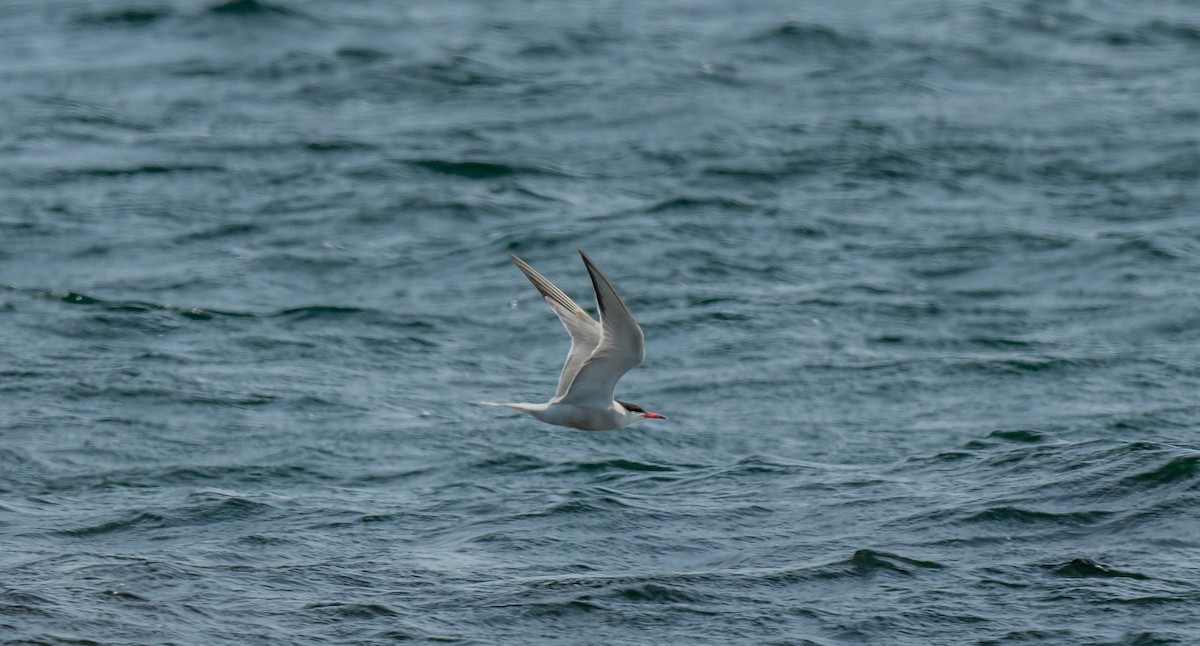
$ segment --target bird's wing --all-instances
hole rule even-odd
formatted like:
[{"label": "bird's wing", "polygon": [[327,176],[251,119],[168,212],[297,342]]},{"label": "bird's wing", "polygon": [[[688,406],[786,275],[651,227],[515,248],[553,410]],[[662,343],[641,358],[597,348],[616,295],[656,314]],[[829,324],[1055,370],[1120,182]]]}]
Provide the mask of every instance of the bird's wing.
[{"label": "bird's wing", "polygon": [[526,276],[544,298],[561,321],[571,337],[572,343],[560,375],[555,398],[563,396],[586,360],[593,352],[601,340],[601,325],[596,321],[552,283],[520,258],[510,253],[510,258]]},{"label": "bird's wing", "polygon": [[606,407],[612,404],[616,384],[625,373],[642,362],[644,355],[644,337],[641,329],[634,319],[613,285],[584,252],[579,250],[592,281],[600,314],[600,326],[601,334],[599,342],[580,368],[560,400],[566,403]]}]

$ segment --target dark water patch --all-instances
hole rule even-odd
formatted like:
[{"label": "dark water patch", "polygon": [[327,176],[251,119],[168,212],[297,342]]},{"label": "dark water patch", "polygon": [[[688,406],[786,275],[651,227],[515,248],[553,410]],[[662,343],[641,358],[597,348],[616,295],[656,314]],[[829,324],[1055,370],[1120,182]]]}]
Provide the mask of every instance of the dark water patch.
[{"label": "dark water patch", "polygon": [[375,316],[379,314],[377,311],[359,307],[330,305],[311,305],[287,308],[271,314],[272,317],[287,319],[296,322],[303,322],[316,320],[331,321],[348,318],[360,318],[364,315]]},{"label": "dark water patch", "polygon": [[75,24],[86,26],[137,27],[148,26],[173,16],[173,12],[170,7],[162,6],[146,6],[91,13],[84,13],[76,16],[73,20]]},{"label": "dark water patch", "polygon": [[1188,644],[1192,639],[1185,633],[1160,630],[1152,631],[1129,632],[1122,635],[1118,641],[1112,642],[1130,646],[1178,646]]},{"label": "dark water patch", "polygon": [[[425,475],[429,475],[432,471],[433,467],[417,467],[411,468],[393,469],[374,471],[355,476],[352,481],[359,485],[394,485]],[[485,487],[480,488],[486,492],[491,490]]]},{"label": "dark water patch", "polygon": [[1012,376],[1037,374],[1041,375],[1070,374],[1084,370],[1102,368],[1119,361],[1119,357],[1105,356],[1062,356],[1028,355],[1021,357],[1003,356],[974,358],[956,362],[955,369],[1001,376],[1006,375]]},{"label": "dark water patch", "polygon": [[215,173],[224,173],[228,170],[222,166],[210,164],[194,164],[182,163],[174,164],[156,163],[125,166],[97,166],[76,168],[68,170],[48,171],[33,179],[33,181],[56,185],[66,184],[80,181],[103,180],[119,178],[140,178],[166,175],[185,174],[189,175]]},{"label": "dark water patch", "polygon": [[1162,485],[1195,480],[1199,469],[1200,461],[1200,456],[1194,455],[1175,456],[1164,464],[1154,469],[1129,476],[1121,481],[1121,485],[1144,489]]},{"label": "dark water patch", "polygon": [[274,508],[270,505],[241,498],[221,496],[197,496],[201,498],[211,498],[202,504],[192,504],[165,513],[151,512],[130,513],[121,517],[82,527],[56,531],[60,535],[75,538],[85,538],[122,533],[139,534],[146,531],[244,521],[249,520]]},{"label": "dark water patch", "polygon": [[1127,29],[1112,29],[1099,32],[1095,37],[1101,43],[1119,48],[1130,47],[1160,47],[1166,45],[1181,45],[1191,47],[1200,47],[1200,24],[1192,24],[1181,22],[1155,20]]},{"label": "dark water patch", "polygon": [[[144,133],[153,131],[155,126],[152,122],[136,117],[130,112],[118,110],[108,101],[85,101],[57,93],[32,95],[27,98],[39,107],[52,115],[52,120],[62,128],[61,134],[79,142],[99,143],[109,140],[106,131],[117,130],[116,136],[123,139],[134,133]],[[63,164],[57,174],[53,173],[45,177],[71,177],[71,169],[85,172],[88,167],[81,167],[75,164],[67,165]],[[96,127],[83,130],[72,127],[76,125]],[[35,179],[40,175],[35,175],[31,177]]]},{"label": "dark water patch", "polygon": [[715,210],[723,212],[750,212],[759,209],[756,205],[738,199],[716,196],[718,197],[678,197],[660,201],[650,206],[645,212],[650,213],[660,213],[672,211],[678,211],[691,212],[699,210]]},{"label": "dark water patch", "polygon": [[938,562],[910,558],[887,552],[868,549],[860,549],[855,551],[851,557],[843,561],[817,568],[810,575],[819,579],[844,578],[848,577],[857,578],[888,575],[914,576],[924,571],[942,570],[946,567]]},{"label": "dark water patch", "polygon": [[[1156,430],[1167,428],[1192,428],[1194,424],[1189,415],[1178,419],[1158,411],[1131,415],[1126,415],[1111,417],[1105,425],[1113,431],[1132,433],[1152,433]],[[1130,450],[1141,450],[1158,448],[1153,445],[1134,443],[1129,446]]]},{"label": "dark water patch", "polygon": [[603,473],[611,471],[656,472],[667,472],[676,471],[677,467],[672,466],[641,462],[618,458],[614,459],[596,462],[583,462],[570,465],[571,469],[586,473]]},{"label": "dark water patch", "polygon": [[537,595],[549,593],[559,596],[588,601],[607,606],[613,604],[657,604],[673,606],[681,605],[690,606],[712,602],[710,598],[693,591],[695,584],[712,579],[707,574],[664,573],[633,576],[563,576],[545,580],[527,581],[523,586],[530,594]]},{"label": "dark water patch", "polygon": [[393,55],[384,50],[365,46],[342,46],[335,51],[335,55],[339,58],[364,63],[369,63],[389,59]]},{"label": "dark water patch", "polygon": [[290,338],[277,335],[268,336],[254,335],[240,335],[233,341],[239,346],[251,351],[266,353],[276,353],[288,356],[294,356],[298,353],[304,353],[313,351],[322,347],[321,342],[315,339]]},{"label": "dark water patch", "polygon": [[228,1],[211,5],[206,10],[206,14],[239,18],[303,17],[304,14],[283,4],[265,2],[261,0],[228,0]]},{"label": "dark water patch", "polygon": [[119,601],[132,602],[137,602],[146,603],[150,601],[147,598],[125,590],[118,589],[102,590],[96,594],[106,599],[115,599]]},{"label": "dark water patch", "polygon": [[976,523],[991,523],[1016,526],[1046,524],[1060,526],[1084,526],[1096,524],[1112,516],[1112,512],[1099,510],[1075,512],[1049,512],[1009,506],[999,506],[974,513],[964,518],[965,522]]},{"label": "dark water patch", "polygon": [[569,500],[553,504],[541,510],[522,515],[523,518],[555,517],[562,515],[569,516],[583,514],[591,514],[607,510],[620,508],[625,506],[620,500],[614,497],[600,497],[596,498]]},{"label": "dark water patch", "polygon": [[83,558],[84,565],[76,565],[70,562],[53,565],[57,569],[68,572],[86,581],[115,582],[125,584],[137,583],[156,584],[171,584],[186,581],[192,581],[204,578],[203,569],[182,563],[175,563],[137,556],[127,557],[103,557],[99,563],[94,556],[87,556]]},{"label": "dark water patch", "polygon": [[1041,565],[1041,567],[1058,576],[1070,578],[1128,578],[1142,580],[1149,579],[1146,575],[1140,573],[1123,571],[1097,562],[1087,558],[1076,558],[1066,563]]},{"label": "dark water patch", "polygon": [[9,589],[0,590],[0,615],[27,616],[52,616],[47,609],[55,605],[51,599],[31,592]]},{"label": "dark water patch", "polygon": [[[506,605],[517,606],[522,613],[532,617],[545,618],[563,619],[579,615],[584,615],[607,610],[605,606],[586,597],[571,599],[544,601],[533,601]],[[505,607],[503,604],[497,607]]]},{"label": "dark water patch", "polygon": [[971,344],[990,349],[1007,350],[1025,350],[1045,345],[1037,342],[1017,338],[995,337],[976,337],[966,340]]},{"label": "dark water patch", "polygon": [[213,492],[203,492],[188,497],[195,502],[172,512],[172,525],[204,525],[248,520],[276,509],[274,505],[241,497]]},{"label": "dark water patch", "polygon": [[542,175],[565,176],[563,172],[545,167],[478,161],[455,161],[436,159],[422,159],[406,162],[411,166],[439,174],[459,177],[475,180],[485,180],[520,175]]},{"label": "dark water patch", "polygon": [[852,164],[848,173],[848,177],[863,180],[878,180],[893,181],[918,179],[927,173],[925,159],[896,150],[891,150],[862,157]]},{"label": "dark water patch", "polygon": [[613,592],[623,600],[640,603],[695,603],[703,600],[685,591],[669,586],[654,584],[639,585],[624,587]]},{"label": "dark water patch", "polygon": [[[163,64],[164,72],[174,77],[182,79],[200,79],[207,78],[218,79],[235,75],[241,67],[234,63],[219,63],[209,60],[194,58]],[[223,145],[236,148],[239,144],[235,142],[224,142]]]},{"label": "dark water patch", "polygon": [[138,314],[136,313],[166,312],[187,319],[197,321],[205,321],[220,317],[247,318],[255,316],[248,313],[218,309],[169,305],[137,300],[110,300],[73,291],[66,292],[31,290],[37,297],[55,300],[72,305],[93,306],[109,312]]},{"label": "dark water patch", "polygon": [[1000,430],[992,431],[988,436],[989,439],[996,439],[1014,443],[1031,444],[1043,443],[1046,439],[1046,435],[1041,432],[1029,429],[1013,429],[1011,430]]},{"label": "dark water patch", "polygon": [[347,138],[341,138],[339,139],[331,139],[312,141],[308,141],[302,144],[303,148],[308,151],[316,153],[332,153],[339,152],[352,153],[375,150],[378,148],[375,145]]},{"label": "dark water patch", "polygon": [[[1047,462],[1061,455],[1061,448],[1055,446],[1035,445],[1025,447],[1005,450],[984,455],[983,463],[989,468],[997,468],[1009,472],[1018,472],[1027,470],[1043,468]],[[968,444],[980,448],[986,448],[986,445]]]},{"label": "dark water patch", "polygon": [[314,612],[340,620],[346,619],[357,620],[367,620],[401,616],[398,612],[383,604],[373,603],[331,602],[307,605],[304,610]]},{"label": "dark water patch", "polygon": [[752,37],[749,41],[752,44],[776,45],[797,52],[822,53],[857,53],[870,48],[871,42],[863,37],[850,35],[824,24],[787,21]]},{"label": "dark water patch", "polygon": [[142,512],[77,528],[61,530],[54,532],[62,536],[74,538],[91,538],[115,533],[161,529],[167,525],[167,519],[163,515],[149,512]]},{"label": "dark water patch", "polygon": [[288,536],[270,536],[259,534],[252,534],[237,538],[238,543],[254,547],[287,546],[296,544],[296,539]]},{"label": "dark water patch", "polygon": [[783,474],[813,471],[815,467],[809,464],[792,463],[756,455],[741,458],[734,464],[722,469],[719,473],[723,476],[754,476],[768,474]]},{"label": "dark water patch", "polygon": [[418,85],[422,82],[433,87],[446,88],[454,92],[500,87],[514,83],[514,79],[493,66],[470,56],[460,55],[453,55],[442,59],[407,65],[394,73],[411,83]]},{"label": "dark water patch", "polygon": [[981,639],[977,643],[981,646],[1007,646],[1013,644],[1039,644],[1062,643],[1073,643],[1074,638],[1079,637],[1073,630],[1065,629],[1036,628],[1032,629],[1007,631],[998,638]]},{"label": "dark water patch", "polygon": [[1175,261],[1186,255],[1191,255],[1188,250],[1184,249],[1173,248],[1173,242],[1159,236],[1143,235],[1112,235],[1101,238],[1110,242],[1104,244],[1102,253],[1111,254],[1118,258],[1142,258],[1148,261]]},{"label": "dark water patch", "polygon": [[540,470],[552,466],[552,464],[534,456],[516,453],[503,453],[475,462],[471,465],[473,469],[479,469],[490,472],[503,473],[520,473]]},{"label": "dark water patch", "polygon": [[819,174],[827,167],[828,161],[813,153],[800,153],[786,160],[772,163],[764,162],[757,162],[732,165],[717,163],[704,166],[701,171],[703,175],[720,180],[732,180],[738,182],[749,182],[771,184],[787,181],[792,181]]},{"label": "dark water patch", "polygon": [[227,223],[177,235],[171,240],[176,244],[186,244],[194,242],[202,242],[247,236],[264,232],[262,227],[255,223]]},{"label": "dark water patch", "polygon": [[[75,384],[61,395],[67,401],[117,402],[128,403],[137,402],[142,405],[162,404],[166,405],[177,404],[238,408],[264,406],[285,400],[293,404],[304,404],[308,397],[290,392],[276,394],[252,391],[248,388],[231,389],[218,383],[208,382],[198,384],[194,381],[164,380],[169,385],[163,385],[147,377],[152,370],[142,371],[131,369],[119,373],[106,375],[104,379]],[[121,333],[120,337],[125,337],[128,333]]]},{"label": "dark water patch", "polygon": [[[931,458],[931,461],[937,463],[948,463],[957,462],[972,458],[977,457],[975,453],[971,451],[959,451],[947,451],[939,452]],[[972,446],[967,445],[972,449],[983,447],[979,445]]]}]

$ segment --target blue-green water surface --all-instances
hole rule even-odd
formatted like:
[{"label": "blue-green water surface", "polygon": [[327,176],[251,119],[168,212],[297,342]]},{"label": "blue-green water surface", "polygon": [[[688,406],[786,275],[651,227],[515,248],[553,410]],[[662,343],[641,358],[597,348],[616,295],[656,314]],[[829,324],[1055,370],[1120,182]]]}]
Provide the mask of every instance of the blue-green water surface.
[{"label": "blue-green water surface", "polygon": [[[1200,644],[1200,9],[1194,1],[631,2],[619,1],[13,0],[0,4],[0,644],[366,644],[411,640],[471,644]],[[553,427],[472,401],[542,401],[552,394],[568,337],[505,253],[518,253],[590,308],[590,285],[574,249],[585,248],[618,286],[646,331],[647,361],[622,381],[617,395],[670,417],[603,434]]]}]

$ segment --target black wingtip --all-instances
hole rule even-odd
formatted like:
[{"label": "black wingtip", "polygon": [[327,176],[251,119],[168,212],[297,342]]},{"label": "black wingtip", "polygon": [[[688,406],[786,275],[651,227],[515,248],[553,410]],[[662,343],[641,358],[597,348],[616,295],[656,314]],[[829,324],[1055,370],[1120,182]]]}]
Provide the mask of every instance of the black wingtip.
[{"label": "black wingtip", "polygon": [[593,286],[593,290],[596,294],[597,308],[600,312],[602,316],[607,314],[607,308],[605,303],[605,299],[601,297],[600,280],[608,281],[597,276],[603,277],[603,274],[586,253],[581,249],[577,249],[583,260]]}]

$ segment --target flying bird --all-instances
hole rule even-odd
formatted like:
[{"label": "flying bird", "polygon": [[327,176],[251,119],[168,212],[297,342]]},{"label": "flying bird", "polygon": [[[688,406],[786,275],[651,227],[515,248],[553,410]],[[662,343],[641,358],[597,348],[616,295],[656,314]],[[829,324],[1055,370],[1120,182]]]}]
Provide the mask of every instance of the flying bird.
[{"label": "flying bird", "polygon": [[543,422],[590,431],[609,430],[623,427],[644,418],[665,419],[661,414],[645,410],[642,406],[614,399],[615,386],[623,375],[643,361],[645,336],[611,282],[583,251],[579,251],[592,282],[600,319],[599,323],[552,283],[520,258],[510,253],[510,258],[532,283],[561,321],[573,341],[561,372],[554,397],[546,403],[507,403],[481,402],[486,405],[512,408],[529,414]]}]

